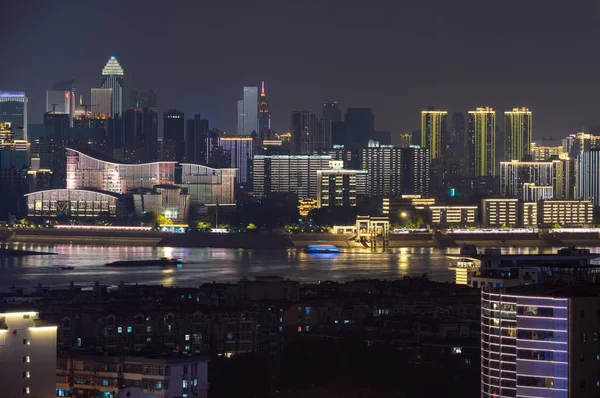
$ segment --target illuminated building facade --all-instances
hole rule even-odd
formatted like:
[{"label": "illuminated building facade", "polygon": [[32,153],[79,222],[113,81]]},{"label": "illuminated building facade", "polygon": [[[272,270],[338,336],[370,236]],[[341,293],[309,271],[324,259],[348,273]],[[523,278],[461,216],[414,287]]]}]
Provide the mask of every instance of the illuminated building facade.
[{"label": "illuminated building facade", "polygon": [[510,161],[514,160],[521,161],[531,153],[531,148],[533,128],[532,119],[532,113],[528,108],[523,107],[519,108],[514,108],[510,111],[504,111],[504,146],[505,154],[504,161]]},{"label": "illuminated building facade", "polygon": [[589,226],[593,224],[593,206],[592,201],[580,200],[543,200],[538,203],[538,223],[548,225],[560,224],[562,226]]},{"label": "illuminated building facade", "polygon": [[259,100],[258,87],[254,86],[244,86],[242,89],[242,99],[237,101],[237,135],[249,135],[255,132],[259,133],[258,118],[258,108]]},{"label": "illuminated building facade", "polygon": [[600,371],[600,361],[596,361],[597,331],[596,322],[588,319],[595,318],[600,309],[598,297],[600,293],[596,284],[572,284],[542,283],[498,289],[487,287],[482,289],[481,328],[481,397],[554,397],[558,398],[598,396],[598,375]]},{"label": "illuminated building facade", "polygon": [[254,196],[258,198],[262,198],[271,193],[278,193],[289,192],[297,194],[299,199],[311,198],[316,200],[318,182],[317,175],[317,171],[328,169],[331,156],[327,155],[255,155],[253,158],[253,188]]},{"label": "illuminated building facade", "polygon": [[532,183],[524,183],[523,186],[523,201],[528,202],[536,202],[540,200],[549,200],[554,198],[554,191],[552,186],[539,186]]},{"label": "illuminated building facade", "polygon": [[407,148],[412,145],[412,134],[400,134],[400,144],[399,146],[403,148]]},{"label": "illuminated building facade", "polygon": [[133,194],[133,200],[134,210],[137,215],[141,215],[150,212],[154,214],[160,214],[175,223],[188,222],[190,199],[188,191],[180,186],[168,185],[156,185],[152,191],[142,192]]},{"label": "illuminated building facade", "polygon": [[112,88],[91,88],[91,111],[92,117],[97,118],[111,118],[113,115],[112,106],[113,92]]},{"label": "illuminated building facade", "polygon": [[521,225],[526,228],[531,227],[536,227],[538,224],[538,202],[522,202],[520,205],[521,213],[520,211],[521,221]]},{"label": "illuminated building facade", "polygon": [[500,162],[500,194],[504,197],[511,197],[524,198],[524,184],[529,183],[538,186],[548,186],[553,187],[554,195],[562,195],[564,190],[564,182],[565,178],[564,161],[533,162],[520,161]]},{"label": "illuminated building facade", "polygon": [[52,397],[56,395],[56,362],[57,340],[57,327],[41,321],[37,312],[5,312],[0,314],[0,371],[2,375],[0,382],[0,389],[3,397],[20,397],[24,396],[39,397]]},{"label": "illuminated building facade", "polygon": [[518,226],[519,222],[518,212],[519,208],[519,199],[482,199],[482,223],[484,227],[498,228],[507,227],[514,227]]},{"label": "illuminated building facade", "polygon": [[69,148],[67,152],[67,189],[93,189],[122,194],[131,193],[139,189],[154,190],[157,186],[176,185],[187,190],[190,196],[190,206],[201,205],[226,205],[234,203],[234,189],[235,169],[215,169],[202,165],[181,163],[181,180],[175,180],[175,170],[176,162],[157,162],[141,164],[122,164],[107,160],[98,159],[97,155],[88,154]]},{"label": "illuminated building facade", "polygon": [[101,191],[89,189],[52,189],[50,190],[38,191],[26,195],[27,205],[27,217],[87,218],[93,219],[102,218],[113,219],[116,218],[122,218],[127,216],[126,206],[123,201],[122,195],[111,192]]},{"label": "illuminated building facade", "polygon": [[244,136],[237,135],[239,136],[220,136],[218,139],[218,145],[225,151],[229,153],[230,162],[229,167],[237,170],[236,175],[237,184],[246,184],[249,180],[250,162],[252,161],[253,151],[253,137],[248,135]]},{"label": "illuminated building facade", "polygon": [[27,112],[28,100],[24,92],[0,91],[0,122],[10,122],[15,134],[17,129],[21,129],[23,133],[22,139],[28,140],[27,129],[27,122],[28,124]]},{"label": "illuminated building facade", "polygon": [[496,172],[496,115],[494,110],[489,107],[480,107],[468,112],[469,124],[469,140],[468,151],[470,166],[474,176],[481,177],[494,176]]},{"label": "illuminated building facade", "polygon": [[74,149],[67,148],[67,189],[73,189],[92,188],[115,193],[125,193],[138,188],[152,189],[154,185],[171,184],[175,183],[175,168],[176,162],[158,162],[135,164],[123,164],[101,159]]},{"label": "illuminated building facade", "polygon": [[30,144],[25,140],[15,139],[11,123],[7,122],[0,122],[0,185],[3,197],[0,201],[0,218],[6,220],[10,215],[15,216],[22,216],[25,211],[25,207],[23,195],[28,192],[29,186],[29,179],[28,172],[30,164]]},{"label": "illuminated building facade", "polygon": [[111,108],[114,115],[122,115],[123,111],[123,97],[122,93],[124,80],[124,71],[117,60],[113,55],[107,62],[102,70],[102,88],[108,88],[112,89],[112,104]]},{"label": "illuminated building facade", "polygon": [[576,160],[576,194],[577,199],[586,200],[591,200],[595,206],[600,206],[600,149],[593,149],[578,154]]},{"label": "illuminated building facade", "polygon": [[477,215],[479,210],[478,206],[430,206],[429,209],[431,221],[432,225],[441,226],[447,226],[451,227],[456,226],[475,226],[477,223]]},{"label": "illuminated building facade", "polygon": [[317,207],[347,207],[356,206],[357,202],[357,195],[364,195],[366,191],[367,170],[349,170],[343,169],[343,161],[329,161],[329,170],[317,170]]},{"label": "illuminated building facade", "polygon": [[205,205],[203,206],[226,205],[235,205],[234,196],[236,169],[216,169],[201,165],[195,164],[183,163],[180,165],[182,170],[181,183],[175,184],[181,187],[187,189],[190,197],[190,206]]},{"label": "illuminated building facade", "polygon": [[431,108],[421,112],[421,147],[429,149],[431,160],[442,158],[446,148],[445,142],[447,137],[446,127],[447,129],[447,111],[437,110]]},{"label": "illuminated building facade", "polygon": [[258,110],[258,132],[263,133],[271,130],[271,114],[268,101],[265,90],[265,83],[263,80],[261,83],[261,91],[259,99]]},{"label": "illuminated building facade", "polygon": [[531,142],[531,160],[536,161],[549,161],[555,158],[564,159],[568,159],[569,155],[567,151],[564,150],[562,145],[558,146],[541,146]]}]

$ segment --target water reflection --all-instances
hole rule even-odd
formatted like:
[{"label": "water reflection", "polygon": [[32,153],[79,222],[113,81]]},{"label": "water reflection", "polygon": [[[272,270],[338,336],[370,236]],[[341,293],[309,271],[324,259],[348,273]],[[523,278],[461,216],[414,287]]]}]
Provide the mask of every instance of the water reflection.
[{"label": "water reflection", "polygon": [[[340,280],[350,280],[360,278],[399,278],[406,275],[422,276],[425,272],[432,281],[453,282],[454,274],[448,270],[448,255],[459,255],[459,248],[440,249],[434,248],[394,248],[385,253],[373,253],[367,249],[344,249],[340,254],[309,254],[296,249],[261,250],[154,247],[92,246],[88,245],[43,245],[14,243],[8,247],[57,253],[57,255],[0,258],[0,267],[2,274],[0,281],[0,290],[6,290],[14,284],[19,287],[34,287],[40,282],[45,286],[66,286],[71,281],[78,285],[91,285],[96,281],[108,285],[116,285],[120,283],[161,284],[169,286],[197,286],[205,282],[220,281],[236,281],[244,277],[249,278],[262,275],[277,275],[301,281]],[[103,264],[119,260],[146,259],[172,256],[183,260],[183,267],[166,270],[160,267],[117,269],[107,269]],[[558,248],[502,248],[503,253],[517,254],[554,253]],[[75,266],[73,270],[60,270],[63,265]]]}]

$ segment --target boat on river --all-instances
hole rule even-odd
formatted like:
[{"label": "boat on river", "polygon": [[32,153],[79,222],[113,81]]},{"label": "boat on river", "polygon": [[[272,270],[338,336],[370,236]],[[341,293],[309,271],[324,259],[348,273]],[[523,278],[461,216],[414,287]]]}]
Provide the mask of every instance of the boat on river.
[{"label": "boat on river", "polygon": [[131,260],[125,260],[117,261],[105,264],[105,266],[110,267],[145,267],[160,266],[165,267],[174,266],[178,266],[182,265],[182,261],[180,259],[168,258],[162,258],[158,259]]},{"label": "boat on river", "polygon": [[306,247],[306,252],[311,254],[320,253],[340,253],[340,249],[337,247],[333,245],[327,244],[309,244],[307,248]]}]

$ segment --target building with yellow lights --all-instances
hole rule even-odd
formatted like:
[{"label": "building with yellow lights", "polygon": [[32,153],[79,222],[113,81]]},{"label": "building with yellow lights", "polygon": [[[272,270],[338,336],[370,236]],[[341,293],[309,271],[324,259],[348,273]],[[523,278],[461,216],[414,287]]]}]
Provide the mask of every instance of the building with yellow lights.
[{"label": "building with yellow lights", "polygon": [[551,225],[558,224],[562,226],[581,226],[586,227],[593,224],[593,203],[589,200],[543,200],[538,203],[538,223],[545,225]]},{"label": "building with yellow lights", "polygon": [[468,112],[469,122],[469,151],[468,156],[473,175],[477,177],[486,177],[496,175],[496,112],[490,107],[481,107]]},{"label": "building with yellow lights", "polygon": [[573,199],[575,190],[575,178],[573,161],[567,160],[539,161],[541,162],[523,161],[500,162],[500,194],[504,197],[509,197],[524,198],[524,190],[525,184],[533,184],[536,186],[541,186],[552,187],[553,193],[555,199]]},{"label": "building with yellow lights", "polygon": [[530,150],[531,160],[536,161],[549,161],[555,158],[562,159],[564,160],[569,158],[568,152],[565,152],[562,145],[554,146],[542,146],[535,143],[531,143]]},{"label": "building with yellow lights", "polygon": [[498,199],[487,198],[482,200],[482,223],[484,227],[498,228],[507,227],[516,227],[519,223],[518,213],[519,205],[519,199],[506,198]]},{"label": "building with yellow lights", "polygon": [[0,391],[2,397],[31,397],[48,398],[56,396],[56,378],[57,326],[50,325],[39,319],[38,312],[8,312],[0,313],[0,371],[2,376],[0,380]]},{"label": "building with yellow lights", "polygon": [[357,205],[357,197],[360,195],[365,195],[367,190],[367,178],[368,172],[365,170],[353,170],[343,169],[343,160],[333,160],[329,162],[329,170],[317,170],[317,207],[353,207]]},{"label": "building with yellow lights", "polygon": [[429,149],[431,160],[438,159],[443,157],[444,149],[444,141],[446,136],[447,118],[448,111],[431,109],[421,111],[421,147]]},{"label": "building with yellow lights", "polygon": [[510,161],[515,160],[520,161],[530,154],[531,148],[533,126],[532,121],[532,113],[528,108],[522,107],[520,108],[514,108],[510,111],[505,111],[504,116],[505,160]]},{"label": "building with yellow lights", "polygon": [[236,183],[240,184],[244,184],[248,182],[249,174],[249,167],[252,160],[253,152],[253,138],[249,135],[243,136],[239,135],[237,136],[222,136],[218,138],[218,145],[229,154],[230,161],[229,168],[236,169]]},{"label": "building with yellow lights", "polygon": [[435,226],[445,226],[449,227],[458,226],[473,226],[477,225],[477,222],[479,207],[475,205],[471,206],[462,206],[458,205],[454,206],[450,205],[451,206],[430,206],[429,208],[431,224]]}]

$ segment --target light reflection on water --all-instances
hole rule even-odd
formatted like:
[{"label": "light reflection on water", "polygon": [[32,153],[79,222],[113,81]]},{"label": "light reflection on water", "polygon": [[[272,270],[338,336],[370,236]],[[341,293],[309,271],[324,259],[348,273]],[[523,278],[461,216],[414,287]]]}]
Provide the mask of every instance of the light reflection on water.
[{"label": "light reflection on water", "polygon": [[[52,252],[58,255],[44,256],[0,257],[0,290],[6,290],[13,285],[20,287],[33,287],[40,283],[44,286],[65,286],[72,281],[77,285],[91,285],[96,281],[108,285],[116,285],[122,281],[126,283],[161,284],[168,286],[196,286],[202,283],[214,281],[236,281],[244,277],[249,278],[262,275],[276,275],[300,281],[349,280],[360,278],[394,279],[407,275],[421,276],[426,273],[430,279],[442,282],[453,282],[454,273],[448,270],[448,255],[459,255],[459,248],[442,249],[432,248],[395,248],[386,253],[373,253],[367,249],[344,249],[338,254],[309,254],[296,249],[266,250],[255,250],[208,248],[174,248],[170,247],[63,245],[13,244],[8,246],[17,249]],[[182,268],[164,269],[160,267],[136,268],[106,268],[103,264],[118,260],[147,259],[161,257],[176,257],[183,260]],[[503,248],[502,253],[513,254],[554,253],[559,248]],[[71,265],[76,268],[70,271],[60,270],[61,265]],[[593,252],[600,252],[599,248],[591,248]]]}]

